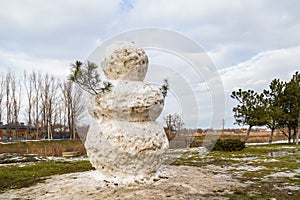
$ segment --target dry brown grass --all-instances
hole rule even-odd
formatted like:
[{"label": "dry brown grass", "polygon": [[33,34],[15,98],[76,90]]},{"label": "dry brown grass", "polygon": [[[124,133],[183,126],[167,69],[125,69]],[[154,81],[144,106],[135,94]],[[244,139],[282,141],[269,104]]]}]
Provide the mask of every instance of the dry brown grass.
[{"label": "dry brown grass", "polygon": [[[86,151],[83,144],[82,144],[81,140],[52,140],[50,141],[30,141],[26,142],[6,143],[0,143],[0,153],[7,153],[30,154],[36,154],[44,156],[62,156],[62,152],[70,152],[74,151],[79,152],[79,155],[86,155]],[[250,143],[265,143],[269,142],[269,138],[270,132],[251,132],[248,141]],[[223,132],[220,137],[222,139],[238,139],[242,141],[245,139],[246,133]],[[197,137],[191,137],[188,139],[192,141],[191,147],[201,146],[206,136],[202,135]],[[283,140],[287,139],[282,133],[276,132],[274,134],[273,141]],[[185,141],[187,140],[183,135],[182,138],[176,138],[180,140]]]},{"label": "dry brown grass", "polygon": [[86,152],[81,140],[52,140],[50,141],[31,141],[25,142],[5,143],[1,143],[0,146],[0,153],[7,153],[28,154],[36,154],[44,156],[62,156],[62,153],[67,151],[69,152],[74,151],[79,152],[79,155],[86,155]]},{"label": "dry brown grass", "polygon": [[[250,132],[250,136],[248,140],[249,143],[264,143],[269,142],[269,140],[270,132]],[[246,132],[241,133],[225,132],[223,134],[222,132],[221,138],[227,139],[228,138],[233,139],[237,139],[244,140],[244,139],[246,136]],[[282,133],[278,132],[274,132],[273,141],[275,141],[286,140],[287,138]]]},{"label": "dry brown grass", "polygon": [[[227,132],[221,133],[221,131],[219,132],[211,133],[212,139],[216,138],[220,137],[220,139],[238,139],[242,141],[244,141],[246,136],[246,132],[238,133],[231,132]],[[251,132],[248,140],[247,143],[268,143],[269,141],[270,132]],[[206,136],[203,134],[200,136],[201,135],[193,137],[192,136],[193,140],[191,144],[191,147],[196,147],[201,146],[203,145],[203,141],[207,140],[209,143],[209,139],[204,137]],[[279,132],[274,132],[273,141],[274,142],[276,141],[287,140],[286,136]]]}]

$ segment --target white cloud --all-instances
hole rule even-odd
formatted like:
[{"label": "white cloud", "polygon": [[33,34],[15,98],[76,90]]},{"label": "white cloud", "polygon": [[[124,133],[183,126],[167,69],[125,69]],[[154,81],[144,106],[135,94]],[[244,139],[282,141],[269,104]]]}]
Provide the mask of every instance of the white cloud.
[{"label": "white cloud", "polygon": [[48,73],[52,75],[57,76],[64,78],[68,77],[70,65],[73,61],[68,60],[56,59],[39,58],[33,57],[30,55],[23,53],[21,53],[7,52],[1,49],[0,50],[0,60],[2,60],[2,63],[0,65],[0,70],[2,71],[11,70],[20,75],[25,70],[28,72],[35,71],[44,73]]},{"label": "white cloud", "polygon": [[[228,117],[232,118],[231,108],[233,104],[228,96],[232,90],[240,88],[252,88],[259,91],[266,87],[273,78],[288,80],[292,74],[300,67],[299,59],[300,23],[300,4],[298,0],[281,1],[261,0],[246,1],[236,0],[221,1],[217,0],[172,0],[172,2],[165,0],[117,0],[113,1],[95,0],[88,1],[78,0],[68,0],[64,1],[56,0],[49,2],[29,0],[18,1],[14,0],[2,0],[0,11],[0,71],[13,67],[15,71],[34,70],[64,76],[68,74],[69,64],[75,60],[84,60],[95,47],[105,40],[120,32],[143,27],[158,27],[171,29],[186,35],[204,47],[220,72],[224,82],[226,94]],[[196,95],[200,95],[206,91],[205,87],[201,86],[206,77],[198,78],[192,78],[191,68],[183,67],[179,61],[166,58],[160,59],[161,54],[155,58],[158,63],[170,66],[177,65],[174,70],[180,73],[184,79],[191,79],[189,83]],[[211,112],[204,100],[203,104],[199,105],[199,110],[203,112]],[[193,80],[201,80],[195,84]],[[181,84],[173,83],[177,87]]]},{"label": "white cloud", "polygon": [[220,71],[224,84],[226,90],[228,91],[234,88],[242,88],[244,89],[251,88],[255,89],[259,91],[267,87],[266,82],[268,83],[275,78],[279,78],[283,80],[288,81],[293,73],[299,69],[300,63],[300,46],[292,47],[291,48],[275,50],[263,52],[258,54],[249,60],[234,66],[221,70]]},{"label": "white cloud", "polygon": [[118,1],[97,1],[95,0],[86,2],[82,0],[64,1],[56,0],[49,2],[27,0],[21,1],[12,0],[10,1],[5,1],[1,3],[0,18],[1,27],[0,28],[0,40],[1,46],[10,50],[29,53],[37,56],[57,58],[61,58],[85,57],[91,49],[95,47],[98,36],[107,36],[106,34],[111,31],[111,27],[114,21],[118,19]]},{"label": "white cloud", "polygon": [[233,124],[233,116],[232,107],[236,105],[236,102],[231,99],[230,96],[231,92],[240,88],[244,90],[251,89],[261,93],[263,89],[268,89],[268,86],[272,79],[278,78],[283,81],[289,81],[294,73],[300,70],[299,65],[300,67],[300,46],[290,47],[292,48],[274,50],[270,51],[262,52],[258,54],[249,60],[234,66],[221,70],[220,69],[220,74],[222,78],[226,96],[226,117],[229,126]]}]

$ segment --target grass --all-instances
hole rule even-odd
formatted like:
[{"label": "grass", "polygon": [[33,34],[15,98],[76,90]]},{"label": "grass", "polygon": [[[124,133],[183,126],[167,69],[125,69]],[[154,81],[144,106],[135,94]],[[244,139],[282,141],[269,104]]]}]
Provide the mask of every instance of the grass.
[{"label": "grass", "polygon": [[[248,140],[247,143],[267,143],[269,142],[269,138],[270,132],[251,132]],[[235,139],[239,140],[244,141],[244,140],[246,136],[246,132],[236,133],[231,132],[227,132],[221,133],[222,132],[218,132],[209,136],[214,137],[221,139]],[[208,138],[207,139],[205,135],[199,135],[195,136],[190,136],[191,141],[192,139],[191,146],[191,147],[195,147],[202,146],[204,141],[206,141]],[[273,138],[274,143],[276,141],[287,140],[287,137],[282,134],[283,133],[275,132]],[[185,136],[177,136],[177,138],[175,139],[185,141]]]},{"label": "grass", "polygon": [[[250,141],[248,142],[269,142],[269,140],[270,132],[259,132],[251,131],[250,134],[250,138],[249,136]],[[246,132],[248,131],[243,131],[239,133],[227,132],[225,130],[225,132],[221,134],[221,137],[229,138],[231,137],[234,139],[244,139],[247,133]],[[282,140],[287,140],[287,137],[280,132],[276,132],[275,130],[273,137],[273,141]]]},{"label": "grass", "polygon": [[[186,165],[202,167],[203,166],[215,165],[223,167],[227,173],[240,182],[246,185],[238,188],[230,194],[221,194],[225,197],[232,199],[268,199],[272,198],[281,199],[300,199],[300,191],[287,189],[287,186],[293,186],[300,187],[300,175],[294,171],[300,169],[300,147],[292,144],[274,144],[268,145],[247,146],[243,151],[228,152],[216,151],[210,152],[205,156],[201,156],[197,150],[193,149],[175,150],[177,149],[170,150],[167,155],[170,160],[166,160],[167,165],[172,161],[171,165]],[[16,165],[12,166],[5,166],[0,167],[0,194],[10,189],[27,187],[46,180],[51,175],[85,171],[93,169],[91,165],[88,161],[65,162],[51,162],[39,162],[21,167]],[[275,177],[269,176],[279,172],[290,173],[295,173],[288,178],[279,176]],[[291,154],[276,157],[272,157],[270,153],[279,151],[290,152]],[[40,145],[50,145],[45,142]]]},{"label": "grass", "polygon": [[[231,194],[230,194],[225,197],[232,199],[268,199],[272,198],[281,199],[300,199],[300,190],[295,190],[291,191],[287,186],[293,186],[300,187],[300,176],[294,171],[300,169],[300,147],[292,144],[273,144],[271,145],[267,145],[247,146],[243,151],[229,152],[216,151],[208,153],[205,157],[201,157],[193,152],[192,154],[186,153],[172,163],[174,165],[186,165],[202,167],[203,166],[211,165],[211,164],[220,166],[224,168],[228,168],[227,172],[240,182],[242,183],[246,183],[246,186],[239,188]],[[290,177],[282,177],[280,176],[276,177],[269,176],[278,172],[293,173]],[[273,152],[280,152],[282,151],[292,153],[290,154],[276,157],[272,157],[270,153]],[[244,168],[238,168],[239,167],[246,167]]]},{"label": "grass", "polygon": [[4,143],[0,143],[0,153],[8,153],[29,154],[37,154],[43,156],[62,156],[62,152],[69,151],[75,151],[79,152],[79,155],[86,155],[86,152],[81,140],[49,140],[51,141],[46,140],[43,140],[39,141],[32,141],[22,142]]},{"label": "grass", "polygon": [[28,187],[37,183],[45,181],[49,176],[54,175],[86,171],[94,169],[88,161],[64,162],[51,162],[40,162],[33,164],[22,166],[18,165],[10,166],[6,166],[0,167],[0,193],[4,192],[11,189],[15,189],[24,187]]}]

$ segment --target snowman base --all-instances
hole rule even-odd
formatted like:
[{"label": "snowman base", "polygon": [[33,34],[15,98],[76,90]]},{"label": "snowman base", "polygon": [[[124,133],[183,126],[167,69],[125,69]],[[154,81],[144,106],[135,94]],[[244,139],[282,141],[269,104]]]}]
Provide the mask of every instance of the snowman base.
[{"label": "snowman base", "polygon": [[162,162],[163,156],[168,148],[168,141],[163,128],[159,126],[156,122],[133,122],[110,120],[112,121],[96,121],[90,125],[86,140],[85,145],[89,159],[93,166],[98,172],[98,178],[106,181],[120,184],[136,182],[144,182],[155,178],[158,170]]}]

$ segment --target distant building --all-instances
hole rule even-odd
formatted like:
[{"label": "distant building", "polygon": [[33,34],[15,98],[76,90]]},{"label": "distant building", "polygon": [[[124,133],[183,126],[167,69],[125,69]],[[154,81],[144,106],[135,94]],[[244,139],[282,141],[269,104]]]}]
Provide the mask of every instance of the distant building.
[{"label": "distant building", "polygon": [[[36,127],[32,126],[28,126],[23,123],[13,124],[4,124],[0,122],[0,142],[20,141],[21,140],[35,140],[37,131],[36,132]],[[70,139],[70,132],[68,128],[61,125],[55,125],[54,127],[53,125],[52,139]],[[43,128],[39,128],[38,135],[38,139],[48,139],[48,136],[47,131],[43,130],[41,129]],[[76,139],[79,139],[78,133],[76,131]]]},{"label": "distant building", "polygon": [[34,133],[35,133],[35,129],[33,127],[29,127],[23,123],[13,124],[6,124],[4,125],[1,121],[0,124],[0,141],[15,141],[20,140],[33,139]]}]

